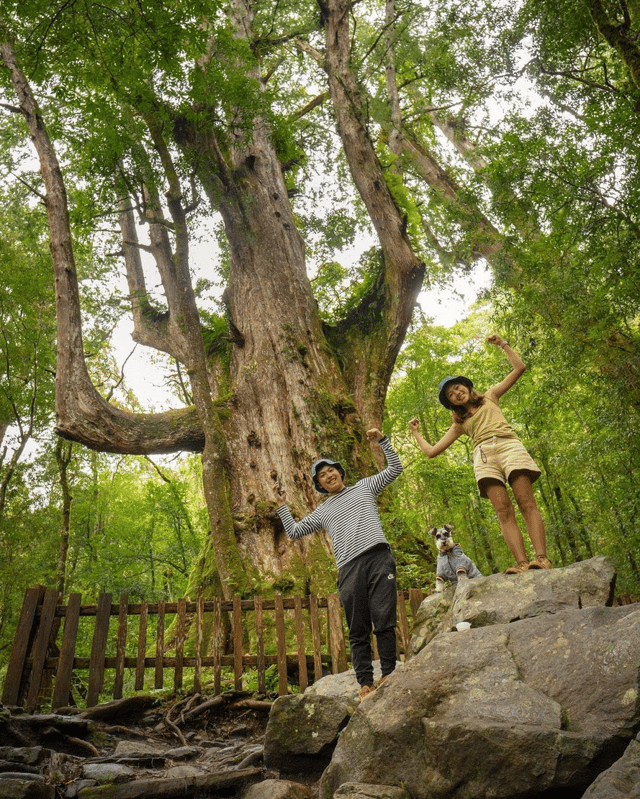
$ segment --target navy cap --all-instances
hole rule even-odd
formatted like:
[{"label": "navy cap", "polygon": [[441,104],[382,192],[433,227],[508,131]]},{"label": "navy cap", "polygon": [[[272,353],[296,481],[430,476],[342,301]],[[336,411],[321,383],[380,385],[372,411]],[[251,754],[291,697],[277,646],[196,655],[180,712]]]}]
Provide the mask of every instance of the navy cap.
[{"label": "navy cap", "polygon": [[461,383],[470,389],[473,388],[473,383],[468,377],[458,375],[460,376],[450,376],[443,379],[440,383],[438,389],[438,395],[440,403],[446,408],[453,411],[454,407],[446,398],[446,388],[452,383]]},{"label": "navy cap", "polygon": [[321,493],[328,493],[324,488],[319,485],[317,478],[317,472],[325,465],[337,467],[335,468],[341,473],[343,481],[347,473],[340,463],[326,458],[315,460],[311,468],[311,474],[316,490]]}]

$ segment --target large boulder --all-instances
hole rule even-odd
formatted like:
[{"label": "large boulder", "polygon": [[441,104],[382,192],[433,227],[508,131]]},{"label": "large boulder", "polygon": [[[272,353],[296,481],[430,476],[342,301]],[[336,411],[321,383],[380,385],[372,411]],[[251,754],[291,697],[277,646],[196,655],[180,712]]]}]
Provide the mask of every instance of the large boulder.
[{"label": "large boulder", "polygon": [[[329,762],[339,733],[348,723],[359,702],[357,697],[358,685],[354,669],[326,677],[309,686],[303,694],[278,697],[271,709],[265,737],[264,760],[266,767],[289,773],[307,770],[321,772]],[[380,662],[374,661],[374,680],[379,680],[381,676]]]},{"label": "large boulder", "polygon": [[266,766],[287,773],[302,771],[321,772],[330,761],[338,734],[347,724],[357,705],[352,689],[347,696],[326,696],[318,694],[302,694],[278,697],[271,710],[265,735],[264,760]]},{"label": "large boulder", "polygon": [[443,593],[430,595],[422,602],[417,614],[411,638],[409,657],[415,655],[439,633],[453,630],[458,622],[467,621],[475,628],[484,626],[509,623],[523,619],[573,608],[578,609],[612,604],[616,576],[613,561],[604,557],[596,557],[563,568],[546,571],[529,571],[517,576],[500,574],[477,578],[460,580],[456,586],[447,588]]},{"label": "large boulder", "polygon": [[54,799],[55,795],[55,786],[45,783],[43,777],[39,775],[31,775],[16,773],[5,772],[0,774],[0,799]]},{"label": "large boulder", "polygon": [[[413,799],[473,799],[487,796],[516,798],[540,794],[578,797],[608,768],[611,780],[633,779],[634,747],[626,748],[640,726],[640,605],[611,607],[616,574],[611,560],[599,557],[564,568],[459,581],[458,586],[424,599],[415,623],[409,657],[382,686],[359,705],[354,701],[355,679],[353,672],[325,677],[299,697],[284,697],[275,703],[265,739],[265,761],[274,768],[300,767],[300,757],[333,754],[320,782],[321,799],[403,791]],[[455,631],[461,620],[470,623],[469,631]]]},{"label": "large boulder", "polygon": [[[488,795],[516,799],[553,789],[585,790],[598,774],[617,760],[640,724],[640,689],[638,667],[640,660],[640,605],[559,610],[517,621],[439,635],[399,669],[374,694],[359,706],[340,736],[331,762],[322,778],[320,796],[331,798],[341,785],[354,782],[405,787],[412,799],[477,799]],[[538,575],[535,582],[553,579],[550,573]]]}]

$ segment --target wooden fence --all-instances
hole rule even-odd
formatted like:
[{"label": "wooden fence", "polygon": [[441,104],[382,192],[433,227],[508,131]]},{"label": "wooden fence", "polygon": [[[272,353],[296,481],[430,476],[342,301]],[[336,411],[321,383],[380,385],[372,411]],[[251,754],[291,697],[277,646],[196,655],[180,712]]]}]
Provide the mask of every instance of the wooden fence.
[{"label": "wooden fence", "polygon": [[[154,689],[164,688],[165,668],[173,672],[173,690],[183,688],[184,668],[193,670],[193,690],[200,693],[204,679],[208,679],[207,690],[221,694],[223,667],[233,674],[234,689],[241,690],[245,673],[250,669],[257,671],[257,690],[266,692],[267,668],[277,666],[278,695],[289,693],[290,672],[302,691],[329,670],[334,674],[349,669],[343,616],[338,595],[285,598],[278,593],[274,599],[187,601],[131,604],[125,594],[114,604],[110,593],[101,594],[96,605],[81,605],[81,594],[70,594],[67,604],[59,604],[58,592],[38,586],[26,590],[7,670],[2,697],[3,705],[24,707],[28,712],[47,706],[57,709],[76,702],[73,689],[83,693],[87,708],[96,705],[105,691],[105,670],[113,670],[113,699],[122,698],[126,669],[133,671],[134,690],[143,690],[152,673]],[[408,651],[410,635],[409,614],[413,617],[425,595],[418,588],[398,593],[398,639],[400,652]],[[90,652],[89,658],[75,655],[79,646]],[[86,681],[78,680],[78,672],[89,672]],[[155,616],[155,631],[149,622]],[[170,641],[165,631],[171,631]]]}]

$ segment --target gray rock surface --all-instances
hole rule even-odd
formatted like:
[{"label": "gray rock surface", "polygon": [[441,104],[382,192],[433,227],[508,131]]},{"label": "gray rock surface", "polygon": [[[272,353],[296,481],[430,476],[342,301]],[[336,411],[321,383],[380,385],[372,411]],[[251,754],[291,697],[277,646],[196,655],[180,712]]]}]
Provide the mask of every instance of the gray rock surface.
[{"label": "gray rock surface", "polygon": [[43,762],[50,754],[49,750],[45,749],[41,746],[35,746],[33,747],[0,747],[0,759],[9,761],[13,763],[19,763],[28,766],[37,766]]},{"label": "gray rock surface", "polygon": [[578,609],[611,604],[615,582],[615,568],[608,558],[597,557],[560,569],[529,571],[517,576],[500,574],[460,581],[457,587],[448,588],[443,593],[430,595],[421,603],[412,632],[409,656],[413,656],[439,633],[453,630],[457,622],[468,621],[474,628],[497,624],[503,624],[569,609]]},{"label": "gray rock surface", "polygon": [[46,784],[42,778],[34,778],[33,775],[5,773],[0,776],[0,799],[55,799],[55,787],[50,784]]},{"label": "gray rock surface", "polygon": [[374,785],[348,782],[342,785],[334,794],[334,799],[412,799],[404,788],[389,786]]},{"label": "gray rock surface", "polygon": [[83,775],[85,779],[94,780],[99,784],[112,783],[119,783],[126,782],[134,778],[134,772],[131,768],[115,763],[90,763],[83,766]]},{"label": "gray rock surface", "polygon": [[337,735],[347,724],[358,703],[353,697],[354,690],[350,685],[347,696],[328,696],[318,693],[308,693],[280,697],[275,701],[270,713],[265,739],[264,760],[267,767],[287,773],[304,770],[320,771],[329,763]]},{"label": "gray rock surface", "polygon": [[157,757],[164,756],[165,747],[161,747],[157,744],[152,744],[141,741],[122,740],[117,742],[113,755],[116,758],[121,758],[144,759],[150,757]]},{"label": "gray rock surface", "polygon": [[284,780],[268,779],[250,787],[242,799],[311,799],[314,795],[308,787],[295,782]]},{"label": "gray rock surface", "polygon": [[[405,786],[413,799],[481,799],[491,785],[491,796],[515,799],[551,789],[586,790],[607,761],[615,760],[640,723],[639,681],[640,643],[640,605],[613,607],[590,606],[583,609],[568,609],[458,633],[440,633],[356,710],[345,730],[340,734],[332,760],[321,780],[321,796],[332,796],[345,782]],[[526,581],[522,588],[530,608],[532,581]],[[547,574],[538,573],[534,586],[543,583]]]},{"label": "gray rock surface", "polygon": [[635,740],[631,742],[620,759],[614,763],[611,767],[599,775],[585,793],[582,799],[640,799],[640,735]]}]

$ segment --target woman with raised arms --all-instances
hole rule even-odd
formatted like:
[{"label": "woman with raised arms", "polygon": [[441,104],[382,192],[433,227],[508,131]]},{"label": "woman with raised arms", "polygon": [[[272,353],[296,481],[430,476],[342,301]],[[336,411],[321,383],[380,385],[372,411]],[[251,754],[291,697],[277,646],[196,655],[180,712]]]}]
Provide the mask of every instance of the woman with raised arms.
[{"label": "woman with raised arms", "polygon": [[[526,365],[503,337],[494,333],[487,338],[488,342],[503,350],[511,363],[512,370],[504,379],[481,394],[475,390],[472,380],[462,375],[446,377],[440,384],[438,390],[439,402],[452,412],[452,425],[439,441],[432,445],[421,435],[419,419],[413,418],[408,425],[420,449],[430,458],[438,456],[464,434],[471,436],[474,446],[474,471],[481,497],[489,499],[495,509],[503,536],[515,560],[515,564],[506,570],[506,574],[518,574],[531,569],[549,569],[553,566],[547,556],[544,524],[534,496],[532,484],[542,473],[504,416],[499,405],[500,398],[512,387],[525,371]],[[517,505],[524,519],[535,557],[530,560],[527,556],[523,536],[516,519],[515,508],[507,490],[507,483],[511,488]]]}]

